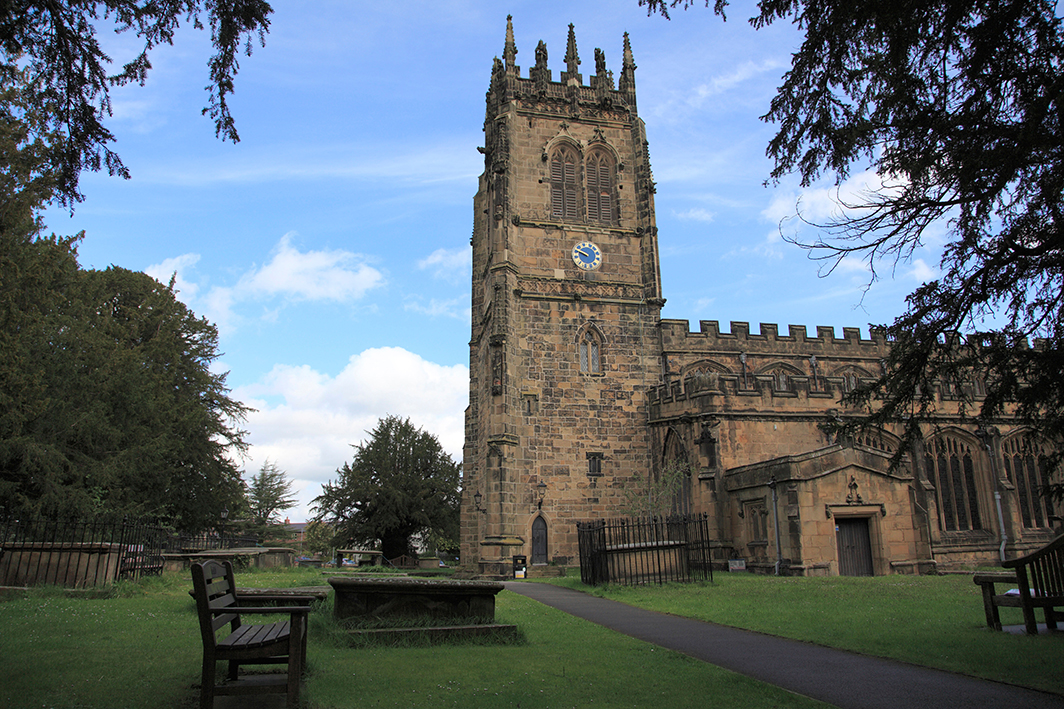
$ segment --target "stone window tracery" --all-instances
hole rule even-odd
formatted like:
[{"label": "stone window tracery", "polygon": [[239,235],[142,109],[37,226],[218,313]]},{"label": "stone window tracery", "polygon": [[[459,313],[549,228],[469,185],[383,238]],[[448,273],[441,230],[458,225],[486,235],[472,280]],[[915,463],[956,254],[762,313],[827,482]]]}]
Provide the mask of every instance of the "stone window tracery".
[{"label": "stone window tracery", "polygon": [[1040,528],[1050,526],[1050,519],[1053,510],[1052,505],[1041,492],[1046,482],[1043,452],[1035,446],[1024,436],[1020,435],[1008,439],[1002,442],[1003,467],[1006,477],[1014,485],[1024,528]]},{"label": "stone window tracery", "polygon": [[749,540],[754,543],[767,543],[768,537],[768,527],[767,520],[768,514],[765,501],[761,499],[746,501],[743,504],[743,516],[746,522],[746,530]]},{"label": "stone window tracery", "polygon": [[982,529],[978,490],[975,478],[975,466],[973,458],[973,445],[957,436],[945,434],[927,443],[927,459],[931,480],[935,487],[938,500],[940,528],[944,531],[966,531]]}]

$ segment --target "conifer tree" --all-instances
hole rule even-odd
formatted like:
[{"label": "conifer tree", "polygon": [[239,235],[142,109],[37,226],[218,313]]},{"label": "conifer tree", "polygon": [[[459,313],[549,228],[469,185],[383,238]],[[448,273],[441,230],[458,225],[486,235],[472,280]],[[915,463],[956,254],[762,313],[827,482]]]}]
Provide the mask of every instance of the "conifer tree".
[{"label": "conifer tree", "polygon": [[326,521],[334,527],[337,543],[375,545],[379,540],[383,555],[389,559],[413,552],[413,536],[435,534],[446,539],[456,539],[459,519],[458,503],[459,465],[444,451],[435,436],[415,427],[408,419],[388,416],[379,421],[366,442],[355,446],[354,459],[337,470],[338,478],[323,485],[323,493],[312,502],[316,521]]}]

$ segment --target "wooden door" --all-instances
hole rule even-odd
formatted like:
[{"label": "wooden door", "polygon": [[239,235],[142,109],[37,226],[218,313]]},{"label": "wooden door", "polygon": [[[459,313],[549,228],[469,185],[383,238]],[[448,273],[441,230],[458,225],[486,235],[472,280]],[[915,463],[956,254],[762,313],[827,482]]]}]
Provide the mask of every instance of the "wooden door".
[{"label": "wooden door", "polygon": [[533,565],[538,564],[548,564],[547,541],[547,525],[545,521],[541,516],[537,516],[532,525],[532,555],[531,562]]},{"label": "wooden door", "polygon": [[839,572],[842,576],[873,576],[873,566],[868,518],[836,518],[836,526]]}]

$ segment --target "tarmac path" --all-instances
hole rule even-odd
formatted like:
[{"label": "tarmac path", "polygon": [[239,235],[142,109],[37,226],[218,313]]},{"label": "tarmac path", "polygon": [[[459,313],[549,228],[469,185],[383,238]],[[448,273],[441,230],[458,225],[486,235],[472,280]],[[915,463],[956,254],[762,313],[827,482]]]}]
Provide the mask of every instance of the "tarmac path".
[{"label": "tarmac path", "polygon": [[844,709],[896,709],[910,707],[941,709],[1006,707],[1010,709],[1064,709],[1064,697],[1010,685],[767,635],[650,611],[549,584],[517,581],[505,583],[506,589],[616,631]]}]

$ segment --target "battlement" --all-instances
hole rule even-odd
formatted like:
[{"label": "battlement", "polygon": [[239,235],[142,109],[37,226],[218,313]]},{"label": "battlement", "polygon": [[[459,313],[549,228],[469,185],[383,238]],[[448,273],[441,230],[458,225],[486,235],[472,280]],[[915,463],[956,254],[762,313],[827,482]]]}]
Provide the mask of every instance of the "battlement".
[{"label": "battlement", "polygon": [[711,348],[732,351],[764,352],[779,349],[781,345],[787,345],[786,350],[789,354],[813,356],[842,355],[847,348],[863,356],[877,356],[888,345],[883,331],[872,331],[867,339],[862,338],[860,328],[843,327],[841,338],[836,338],[834,328],[829,326],[818,326],[812,338],[804,325],[787,325],[787,335],[781,335],[777,324],[760,323],[758,333],[751,333],[749,323],[732,321],[730,325],[730,332],[722,332],[717,320],[703,320],[699,322],[699,331],[692,332],[688,320],[663,319],[661,323],[663,343],[665,351],[682,351]]}]

